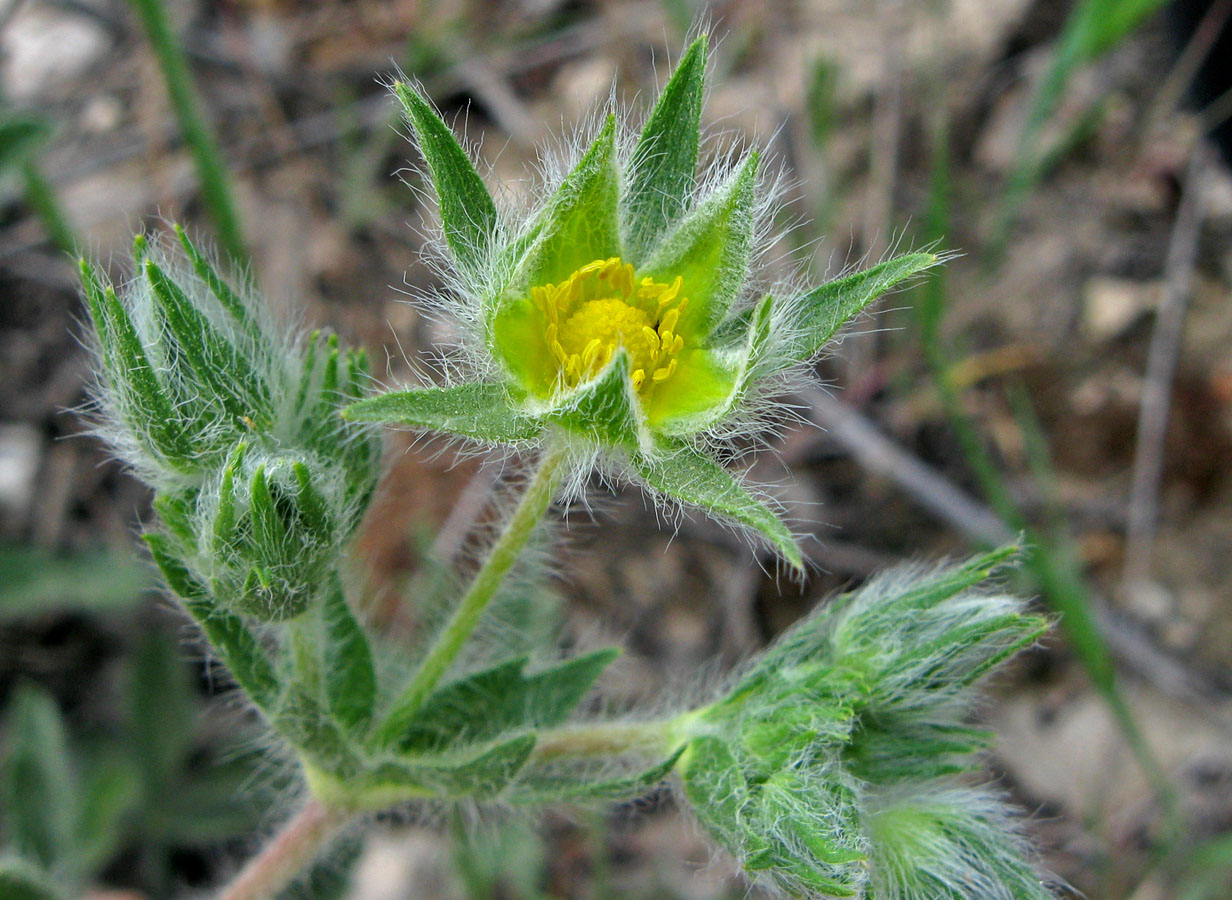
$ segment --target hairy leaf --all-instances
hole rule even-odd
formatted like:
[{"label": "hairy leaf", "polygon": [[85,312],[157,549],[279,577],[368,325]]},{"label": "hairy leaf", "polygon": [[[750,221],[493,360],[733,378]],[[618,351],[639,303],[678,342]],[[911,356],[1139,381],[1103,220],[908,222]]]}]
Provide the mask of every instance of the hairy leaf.
[{"label": "hairy leaf", "polygon": [[443,388],[427,388],[386,393],[356,403],[344,409],[343,416],[354,421],[375,422],[409,426],[459,435],[481,441],[512,442],[534,439],[540,429],[514,408],[503,385],[488,383],[472,383]]}]

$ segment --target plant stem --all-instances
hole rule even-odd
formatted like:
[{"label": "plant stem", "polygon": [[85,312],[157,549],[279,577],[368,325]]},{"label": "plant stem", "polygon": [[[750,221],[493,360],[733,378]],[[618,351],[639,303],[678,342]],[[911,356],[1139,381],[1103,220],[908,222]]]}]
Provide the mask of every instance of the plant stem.
[{"label": "plant stem", "polygon": [[268,900],[280,892],[315,858],[325,845],[347,822],[349,815],[326,807],[315,799],[310,799],[281,831],[239,874],[221,893],[218,900]]},{"label": "plant stem", "polygon": [[519,503],[455,611],[438,636],[409,684],[395,703],[375,737],[376,745],[383,747],[392,744],[406,729],[430,693],[456,658],[477,625],[483,612],[531,536],[550,503],[561,480],[567,453],[562,446],[549,447]]},{"label": "plant stem", "polygon": [[201,184],[202,198],[216,225],[221,243],[237,265],[245,265],[249,258],[226,170],[218,145],[200,110],[199,98],[193,84],[185,55],[172,29],[164,0],[132,0],[158,61],[184,140],[192,154]]},{"label": "plant stem", "polygon": [[50,239],[57,249],[68,256],[76,255],[79,251],[79,243],[76,238],[74,230],[56,196],[53,188],[34,162],[26,162],[23,167],[23,177],[25,184],[25,200],[32,210],[39,216]]}]

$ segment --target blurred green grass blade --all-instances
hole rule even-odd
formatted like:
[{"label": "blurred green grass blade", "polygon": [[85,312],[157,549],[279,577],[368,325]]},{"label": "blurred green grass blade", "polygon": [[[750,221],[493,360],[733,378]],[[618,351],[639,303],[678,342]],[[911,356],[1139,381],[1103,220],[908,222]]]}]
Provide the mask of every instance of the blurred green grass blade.
[{"label": "blurred green grass blade", "polygon": [[0,860],[0,897],[4,900],[63,900],[57,891],[46,874],[24,859],[9,856]]},{"label": "blurred green grass blade", "polygon": [[1225,900],[1228,887],[1232,882],[1232,834],[1224,834],[1198,846],[1191,851],[1184,871],[1177,881],[1176,900]]},{"label": "blurred green grass blade", "polygon": [[132,608],[153,585],[153,578],[148,566],[134,555],[110,550],[93,551],[64,556],[40,548],[18,545],[0,545],[0,621],[51,612],[84,611],[96,613],[116,612]]},{"label": "blurred green grass blade", "polygon": [[1151,14],[1164,6],[1170,0],[1084,0],[1072,10],[1060,34],[1050,65],[1033,96],[1008,182],[1001,219],[996,231],[992,247],[996,259],[1004,249],[1010,228],[1019,208],[1034,189],[1055,160],[1046,158],[1039,146],[1041,132],[1059,104],[1075,72],[1081,67],[1122,42]]},{"label": "blurred green grass blade", "polygon": [[[1041,589],[1050,608],[1059,614],[1067,641],[1107,705],[1162,804],[1171,812],[1175,798],[1171,784],[1136,722],[1118,687],[1113,658],[1092,610],[1092,601],[1080,572],[1065,553],[1033,529],[1019,507],[1008,482],[984,444],[983,438],[963,408],[961,396],[950,379],[950,355],[939,334],[946,307],[944,271],[918,288],[918,320],[924,357],[947,419],[964,456],[988,503],[1009,528],[1022,534],[1026,545],[1022,564]],[[935,132],[926,239],[938,241],[951,229],[952,192],[946,124],[942,122]],[[1034,437],[1041,445],[1034,450],[1039,466],[1048,455],[1043,434]]]},{"label": "blurred green grass blade", "polygon": [[0,117],[0,176],[10,169],[19,170],[22,179],[24,199],[32,211],[38,216],[54,246],[62,252],[76,256],[79,244],[73,229],[56,196],[54,190],[31,157],[38,148],[51,135],[51,127],[41,118],[16,114]]},{"label": "blurred green grass blade", "polygon": [[82,871],[95,871],[110,861],[126,837],[126,821],[136,809],[141,799],[141,781],[135,767],[126,760],[112,759],[98,762],[86,772],[82,780],[79,817],[75,835],[76,855]]},{"label": "blurred green grass blade", "polygon": [[150,44],[155,54],[184,139],[192,154],[201,185],[202,198],[218,230],[219,240],[236,265],[244,265],[250,260],[227,171],[216,140],[202,113],[199,96],[193,83],[185,54],[171,26],[167,3],[162,0],[131,0],[131,4],[141,20]]}]

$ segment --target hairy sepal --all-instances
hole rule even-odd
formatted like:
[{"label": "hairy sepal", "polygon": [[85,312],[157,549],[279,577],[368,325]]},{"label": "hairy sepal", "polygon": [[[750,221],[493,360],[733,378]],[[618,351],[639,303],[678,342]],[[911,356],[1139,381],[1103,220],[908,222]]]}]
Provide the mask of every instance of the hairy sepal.
[{"label": "hairy sepal", "polygon": [[630,356],[623,347],[618,349],[605,369],[594,378],[560,399],[555,406],[542,414],[543,422],[557,425],[569,432],[604,447],[619,447],[633,452],[649,445],[650,439],[641,405],[630,379]]},{"label": "hairy sepal", "polygon": [[790,305],[793,335],[789,352],[796,360],[809,360],[827,344],[844,325],[882,295],[913,276],[937,264],[939,258],[931,253],[913,253],[899,256],[862,271],[830,281],[806,293]]},{"label": "hairy sepal", "polygon": [[652,251],[639,273],[670,284],[677,276],[682,277],[684,294],[689,298],[689,305],[681,312],[678,333],[706,335],[725,318],[747,277],[754,233],[758,153],[752,152],[718,189],[686,217]]},{"label": "hairy sepal", "polygon": [[701,113],[705,84],[707,38],[703,35],[695,40],[683,55],[646,122],[628,163],[621,205],[621,226],[625,258],[636,266],[641,263],[647,250],[689,207],[696,179]]},{"label": "hairy sepal", "polygon": [[763,538],[798,572],[804,569],[803,555],[790,530],[766,504],[756,498],[729,472],[712,458],[680,441],[661,438],[653,455],[634,455],[631,459],[634,470],[651,489],[672,499],[700,509],[724,521],[733,522],[752,529]]},{"label": "hairy sepal", "polygon": [[438,199],[439,209],[446,241],[457,263],[468,271],[476,270],[487,252],[497,226],[497,214],[492,198],[470,160],[449,128],[428,102],[410,86],[402,82],[396,82],[394,91],[415,134],[421,151],[427,164]]},{"label": "hairy sepal", "polygon": [[344,409],[343,416],[349,420],[405,426],[456,435],[488,443],[512,443],[533,440],[542,430],[513,403],[505,386],[500,384],[476,382],[440,388],[424,388],[386,393],[354,403]]}]

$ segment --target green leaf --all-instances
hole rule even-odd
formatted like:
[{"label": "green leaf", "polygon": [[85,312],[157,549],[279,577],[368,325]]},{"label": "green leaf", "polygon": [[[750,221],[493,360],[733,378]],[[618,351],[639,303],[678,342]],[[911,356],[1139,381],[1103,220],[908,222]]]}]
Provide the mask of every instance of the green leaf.
[{"label": "green leaf", "polygon": [[788,528],[771,509],[751,495],[734,476],[708,456],[681,443],[673,442],[662,447],[660,454],[653,457],[639,455],[631,459],[636,471],[653,490],[723,519],[739,523],[755,530],[797,570],[803,570],[804,564],[800,549]]},{"label": "green leaf", "polygon": [[826,283],[805,294],[796,304],[796,326],[799,336],[792,349],[792,355],[801,360],[809,359],[827,343],[843,325],[883,294],[905,280],[937,264],[938,256],[930,253],[914,253],[896,257],[865,270]]},{"label": "green leaf", "polygon": [[539,236],[529,250],[523,265],[519,287],[525,288],[551,283],[558,284],[582,266],[595,260],[611,258],[620,254],[618,219],[618,180],[615,145],[616,118],[610,115],[592,145],[550,199],[539,229]]},{"label": "green leaf", "polygon": [[707,37],[703,35],[695,40],[682,57],[646,123],[629,162],[621,211],[625,258],[636,265],[641,262],[647,250],[688,208],[695,182],[707,52]]},{"label": "green leaf", "polygon": [[460,435],[477,440],[504,443],[531,440],[539,434],[540,428],[526,418],[512,405],[504,385],[487,383],[470,383],[442,388],[428,388],[382,394],[348,406],[342,412],[345,418],[356,421],[403,425]]},{"label": "green leaf", "polygon": [[26,162],[31,155],[50,135],[51,129],[45,120],[29,117],[9,117],[0,122],[0,173]]},{"label": "green leaf", "polygon": [[501,741],[470,756],[454,752],[435,757],[418,757],[412,760],[390,761],[373,765],[348,780],[344,790],[352,795],[367,796],[372,808],[381,808],[418,797],[483,797],[495,795],[507,786],[527,762],[535,746],[536,736],[532,732]]},{"label": "green leaf", "polygon": [[171,589],[183,600],[186,608],[199,625],[228,671],[252,701],[269,716],[279,698],[280,686],[264,650],[242,619],[220,607],[204,586],[193,576],[176,556],[165,535],[147,533],[143,537],[149,547],[153,558]]},{"label": "green leaf", "polygon": [[255,418],[263,421],[272,414],[269,398],[269,388],[244,356],[208,319],[181,288],[149,258],[143,260],[142,267],[163,320],[175,345],[206,390],[221,403],[235,419]]},{"label": "green leaf", "polygon": [[577,434],[584,436],[603,446],[617,446],[633,450],[645,444],[648,440],[640,406],[630,380],[630,356],[622,346],[617,351],[603,372],[562,399],[561,405],[547,414],[546,418]]},{"label": "green leaf", "polygon": [[323,614],[326,636],[324,651],[324,679],[331,712],[347,730],[362,728],[371,719],[376,692],[376,680],[370,646],[365,634],[348,605],[338,577],[334,574],[331,578],[331,588],[325,595]]},{"label": "green leaf", "polygon": [[739,293],[748,273],[754,225],[755,187],[759,154],[752,152],[724,183],[685,219],[655,248],[639,274],[670,284],[677,276],[683,280],[682,294],[690,300],[680,316],[677,332],[684,335],[706,335],[722,321]]},{"label": "green leaf", "polygon": [[71,861],[74,833],[78,817],[78,789],[71,765],[63,720],[54,698],[39,686],[23,683],[14,693],[9,709],[7,733],[8,744],[4,770],[4,803],[8,841],[21,855],[49,869]]},{"label": "green leaf", "polygon": [[11,857],[0,859],[0,896],[6,900],[62,900],[61,896],[52,884],[47,875],[35,866],[23,859]]},{"label": "green leaf", "polygon": [[128,760],[110,759],[95,765],[82,780],[80,800],[80,815],[75,834],[75,855],[81,871],[95,871],[111,860],[126,837],[124,826],[126,818],[136,810],[141,800],[141,780],[135,767]]},{"label": "green leaf", "polygon": [[414,130],[437,194],[442,224],[447,242],[456,260],[462,267],[472,269],[478,265],[487,250],[497,226],[496,210],[492,199],[470,160],[448,127],[428,102],[407,84],[398,82],[393,86],[408,121]]},{"label": "green leaf", "polygon": [[189,751],[193,739],[195,711],[185,669],[179,655],[176,642],[159,630],[150,630],[141,637],[132,662],[128,691],[136,760],[142,768],[145,786],[156,798],[173,786],[173,781]]},{"label": "green leaf", "polygon": [[523,671],[529,658],[520,656],[445,684],[431,694],[410,722],[392,714],[383,730],[394,736],[401,751],[408,754],[442,751],[459,744],[484,742],[505,733],[528,728],[551,727],[562,723],[578,705],[600,675],[619,654],[618,648],[603,648],[573,658],[552,667],[528,674]]},{"label": "green leaf", "polygon": [[274,729],[316,765],[340,778],[348,779],[358,771],[359,762],[346,736],[334,721],[301,683],[290,683],[280,699],[278,706],[271,720]]},{"label": "green leaf", "polygon": [[0,545],[0,620],[43,614],[70,609],[101,613],[124,610],[133,607],[154,584],[147,565],[126,551],[101,550],[62,555],[34,547]]},{"label": "green leaf", "polygon": [[668,757],[643,770],[622,777],[584,777],[566,767],[546,769],[538,772],[524,770],[517,783],[504,798],[511,803],[521,805],[539,805],[563,802],[618,801],[643,796],[665,779],[676,765],[687,746],[683,745]]}]

